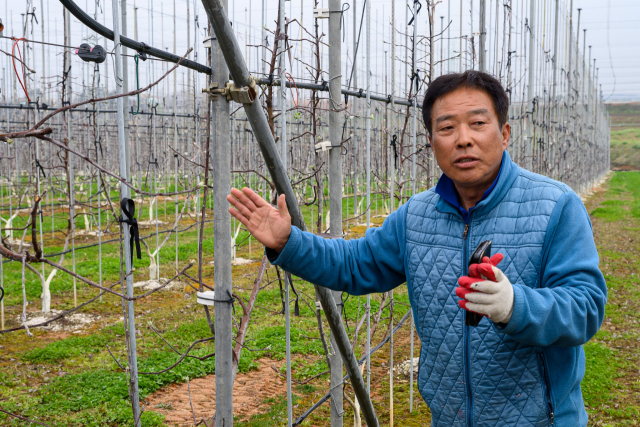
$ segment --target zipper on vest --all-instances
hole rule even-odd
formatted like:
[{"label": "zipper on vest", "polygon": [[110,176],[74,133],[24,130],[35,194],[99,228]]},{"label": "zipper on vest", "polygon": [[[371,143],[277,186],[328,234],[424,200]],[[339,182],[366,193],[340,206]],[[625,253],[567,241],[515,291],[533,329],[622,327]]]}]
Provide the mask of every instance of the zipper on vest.
[{"label": "zipper on vest", "polygon": [[553,403],[551,398],[550,383],[548,375],[548,371],[545,358],[544,353],[540,353],[541,364],[543,371],[543,379],[545,387],[545,394],[546,402],[548,406],[550,422],[552,426],[554,423],[554,414]]},{"label": "zipper on vest", "polygon": [[[470,327],[464,323],[464,345],[465,379],[467,395],[467,427],[473,427],[473,401],[470,380],[470,363],[469,359],[470,355]],[[469,224],[466,222],[463,234],[463,274],[468,275],[468,240],[467,240],[469,228]]]}]

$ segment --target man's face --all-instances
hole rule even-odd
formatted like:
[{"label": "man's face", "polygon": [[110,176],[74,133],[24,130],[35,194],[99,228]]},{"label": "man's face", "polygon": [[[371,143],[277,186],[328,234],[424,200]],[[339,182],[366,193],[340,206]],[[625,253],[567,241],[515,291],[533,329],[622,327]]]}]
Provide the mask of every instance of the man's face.
[{"label": "man's face", "polygon": [[460,88],[436,100],[432,110],[432,133],[429,137],[439,166],[446,175],[459,187],[489,187],[497,175],[501,162],[501,158],[509,143],[510,133],[510,126],[507,122],[501,128],[490,96],[484,92],[476,89]]}]

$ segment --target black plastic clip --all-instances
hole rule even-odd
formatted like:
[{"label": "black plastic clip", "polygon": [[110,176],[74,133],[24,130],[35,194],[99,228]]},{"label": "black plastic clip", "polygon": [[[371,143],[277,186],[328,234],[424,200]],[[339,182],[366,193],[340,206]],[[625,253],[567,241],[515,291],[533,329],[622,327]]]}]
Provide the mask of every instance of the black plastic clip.
[{"label": "black plastic clip", "polygon": [[94,144],[97,150],[99,146],[101,157],[103,157],[103,148],[101,142],[101,137],[98,138],[98,139],[94,141]]},{"label": "black plastic clip", "polygon": [[416,90],[415,94],[417,94],[419,90],[420,80],[421,80],[419,74],[418,74],[420,70],[418,68],[413,74],[410,79],[413,85],[414,79],[416,83],[415,88],[416,86]]},{"label": "black plastic clip", "polygon": [[46,178],[46,175],[42,165],[40,163],[38,159],[36,158],[35,160],[36,168],[39,169],[39,172],[42,173],[43,177]]},{"label": "black plastic clip", "polygon": [[299,297],[298,293],[295,288],[293,282],[291,275],[287,272],[285,272],[287,281],[288,281],[291,288],[291,289],[296,297],[294,307],[294,314],[297,318],[298,317],[300,316],[299,303]]},{"label": "black plastic clip", "polygon": [[232,309],[235,316],[235,307],[234,302],[235,304],[235,299],[229,290],[227,288],[227,291],[229,298],[224,300],[213,299],[214,302],[228,303],[232,304]]},{"label": "black plastic clip", "polygon": [[[416,13],[411,19],[408,23],[407,26],[412,24],[414,20],[420,12],[422,6],[419,0],[414,0],[414,4],[417,3],[418,7]],[[408,8],[408,5],[407,6]]]},{"label": "black plastic clip", "polygon": [[397,161],[398,157],[397,150],[397,135],[394,134],[392,137],[392,140],[390,144],[393,148],[394,152],[394,165],[397,169]]},{"label": "black plastic clip", "polygon": [[133,244],[135,239],[137,259],[141,259],[141,253],[139,237],[138,223],[135,217],[135,202],[131,199],[127,198],[123,198],[120,203],[121,210],[126,219],[122,215],[117,219],[121,223],[125,223],[129,225],[129,231],[130,235],[129,242],[131,253],[131,262],[133,265]]}]

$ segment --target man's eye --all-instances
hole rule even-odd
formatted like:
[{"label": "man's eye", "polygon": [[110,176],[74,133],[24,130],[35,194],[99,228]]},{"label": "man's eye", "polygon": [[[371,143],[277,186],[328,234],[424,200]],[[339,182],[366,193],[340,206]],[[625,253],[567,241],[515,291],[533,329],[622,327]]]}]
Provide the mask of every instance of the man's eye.
[{"label": "man's eye", "polygon": [[481,121],[477,121],[473,124],[480,125],[481,125],[485,123],[486,122]]},{"label": "man's eye", "polygon": [[443,131],[450,130],[454,129],[453,128],[453,126],[446,126],[440,129]]}]

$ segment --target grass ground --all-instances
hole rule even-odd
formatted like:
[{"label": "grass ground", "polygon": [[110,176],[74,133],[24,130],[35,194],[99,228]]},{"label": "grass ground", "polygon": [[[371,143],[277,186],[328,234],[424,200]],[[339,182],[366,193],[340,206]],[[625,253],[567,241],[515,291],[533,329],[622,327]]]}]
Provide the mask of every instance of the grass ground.
[{"label": "grass ground", "polygon": [[640,170],[640,126],[636,127],[621,127],[612,129],[611,136],[611,167],[615,170]]},{"label": "grass ground", "polygon": [[640,290],[637,285],[640,272],[640,172],[616,172],[603,190],[596,193],[586,204],[592,218],[594,233],[600,256],[600,266],[606,278],[609,292],[604,324],[594,339],[585,346],[587,358],[587,369],[583,387],[583,392],[593,424],[600,426],[639,425],[640,407],[640,354]]},{"label": "grass ground", "polygon": [[612,126],[611,137],[611,167],[615,170],[640,170],[640,103],[626,103],[624,104],[610,104],[607,106],[611,119]]},{"label": "grass ground", "polygon": [[[120,302],[108,294],[103,300],[81,310],[93,316],[94,322],[76,333],[68,330],[52,331],[33,329],[34,337],[30,338],[22,331],[0,336],[0,408],[56,426],[115,426],[132,425],[126,377],[108,352],[127,365]],[[594,233],[609,291],[605,321],[600,331],[585,347],[587,362],[582,388],[592,426],[640,426],[640,291],[637,286],[640,269],[640,172],[618,172],[585,203],[592,218]],[[136,303],[136,313],[139,371],[144,372],[159,371],[175,363],[179,357],[152,331],[151,324],[173,346],[183,352],[194,340],[210,337],[210,333],[201,308],[191,293],[172,291],[158,293]],[[267,272],[249,331],[247,346],[254,351],[244,350],[239,371],[248,372],[258,368],[259,360],[271,360],[281,366],[284,355],[284,330],[279,286],[274,268]],[[292,349],[296,361],[293,371],[295,380],[303,382],[325,371],[313,308],[313,288],[307,283],[295,282],[301,296],[300,316],[292,319]],[[175,369],[159,375],[140,375],[140,385],[142,401],[168,385],[214,374],[214,356],[205,360],[187,359]],[[389,349],[388,344],[372,357],[372,397],[382,425],[390,425]],[[429,411],[414,388],[414,411],[409,413],[409,383],[406,377],[394,379],[394,425],[418,426],[429,425]],[[235,425],[243,427],[280,426],[286,424],[285,390],[266,399],[267,411],[251,416],[238,415]],[[327,392],[327,374],[294,387],[295,401],[294,418]],[[19,272],[7,264],[4,271],[7,288],[7,319],[13,326],[21,308]],[[239,296],[248,297],[258,263],[233,267],[234,287]],[[70,279],[61,277],[54,283],[52,308],[69,308],[72,304]],[[169,403],[146,408],[142,421],[145,426],[163,426],[166,410],[174,410]],[[409,359],[409,328],[403,327],[395,337],[394,364]],[[196,252],[195,230],[180,235],[179,256],[183,263]],[[78,256],[78,270],[96,278],[96,251],[86,250]],[[345,304],[346,318],[351,332],[358,314],[363,312],[364,298],[350,297]],[[325,404],[304,421],[306,426],[328,426],[329,405]],[[396,290],[395,323],[409,309],[406,288]],[[34,312],[39,309],[39,285],[31,280],[27,282],[28,310]],[[211,239],[206,241],[203,268],[206,283],[213,284]],[[103,262],[106,283],[117,276],[117,251]],[[374,342],[383,339],[390,312],[385,308]],[[205,343],[196,348],[194,355],[203,356],[213,353],[213,343]],[[24,425],[19,420],[0,414],[0,426]],[[96,294],[95,290],[79,285],[80,302]],[[170,245],[161,255],[164,260],[173,260],[174,247]],[[351,409],[345,405],[345,426],[353,425]],[[237,256],[250,258],[246,241]],[[380,307],[380,295],[372,298],[372,312]],[[361,236],[364,227],[353,227],[351,237]],[[146,276],[144,259],[139,265],[141,275]],[[252,259],[260,258],[254,241]],[[162,276],[172,272],[165,264]],[[357,352],[362,354],[362,343],[360,339]],[[352,390],[348,386],[346,392],[353,398]],[[416,337],[416,355],[420,346]]]}]

